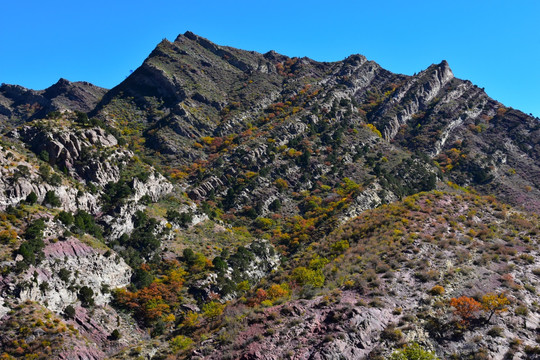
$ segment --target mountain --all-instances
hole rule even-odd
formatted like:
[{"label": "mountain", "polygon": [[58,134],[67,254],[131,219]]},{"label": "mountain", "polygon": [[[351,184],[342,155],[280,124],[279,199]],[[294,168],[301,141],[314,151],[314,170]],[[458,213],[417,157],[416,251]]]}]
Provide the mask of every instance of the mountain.
[{"label": "mountain", "polygon": [[0,343],[5,356],[72,359],[134,358],[351,359],[412,358],[414,352],[443,359],[535,358],[540,352],[536,342],[539,220],[540,200],[540,120],[498,103],[470,82],[455,78],[446,60],[412,76],[391,73],[359,54],[332,63],[283,56],[272,51],[264,54],[217,45],[188,31],[173,42],[163,40],[136,71],[110,91],[83,82],[71,83],[63,79],[46,90],[36,91],[13,85],[0,86],[0,268]]},{"label": "mountain", "polygon": [[57,83],[44,90],[38,91],[27,89],[17,85],[2,84],[0,87],[0,118],[3,130],[7,125],[14,126],[20,125],[26,121],[46,117],[49,112],[66,110],[88,112],[94,108],[99,100],[104,96],[107,90],[93,85],[87,82],[70,82],[65,79],[60,79]]}]

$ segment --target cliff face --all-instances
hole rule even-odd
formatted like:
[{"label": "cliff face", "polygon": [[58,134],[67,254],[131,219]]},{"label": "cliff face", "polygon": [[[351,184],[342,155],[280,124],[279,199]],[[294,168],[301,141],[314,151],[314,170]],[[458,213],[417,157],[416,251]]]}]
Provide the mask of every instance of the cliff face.
[{"label": "cliff face", "polygon": [[[536,346],[539,220],[533,212],[540,210],[540,120],[504,106],[468,81],[456,78],[446,60],[412,76],[391,73],[360,55],[352,55],[340,62],[324,63],[305,58],[290,58],[271,51],[264,54],[221,46],[189,32],[171,42],[163,40],[136,71],[110,91],[85,83],[69,83],[66,79],[40,92],[13,85],[0,86],[0,344],[8,356],[47,358],[205,358],[282,359],[386,358],[406,344],[434,352],[441,358],[532,358],[540,352]],[[460,317],[455,300],[463,296],[478,306],[469,318]],[[483,298],[498,295],[500,308],[490,308]]]},{"label": "cliff face", "polygon": [[[77,289],[86,286],[93,290],[94,296],[94,301],[97,306],[110,303],[111,297],[110,292],[106,289],[113,289],[129,285],[132,271],[118,255],[104,256],[105,250],[101,252],[79,241],[75,238],[69,238],[63,241],[49,244],[44,248],[45,259],[36,267],[30,267],[22,279],[30,284],[21,290],[18,297],[22,300],[30,300],[40,303],[56,313],[62,313],[67,306],[78,302]],[[69,274],[60,279],[58,275],[63,268],[65,274]],[[42,284],[48,284],[46,290]],[[36,279],[34,273],[38,274]]]}]

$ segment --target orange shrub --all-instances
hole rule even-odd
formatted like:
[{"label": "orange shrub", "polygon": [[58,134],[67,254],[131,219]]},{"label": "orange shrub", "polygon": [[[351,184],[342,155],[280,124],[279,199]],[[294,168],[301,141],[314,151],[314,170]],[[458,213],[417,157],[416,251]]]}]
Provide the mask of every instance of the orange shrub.
[{"label": "orange shrub", "polygon": [[477,317],[477,313],[482,309],[482,304],[472,298],[464,296],[457,298],[452,298],[450,301],[450,306],[455,308],[454,314],[458,316],[462,319],[462,323],[466,324],[471,320]]}]

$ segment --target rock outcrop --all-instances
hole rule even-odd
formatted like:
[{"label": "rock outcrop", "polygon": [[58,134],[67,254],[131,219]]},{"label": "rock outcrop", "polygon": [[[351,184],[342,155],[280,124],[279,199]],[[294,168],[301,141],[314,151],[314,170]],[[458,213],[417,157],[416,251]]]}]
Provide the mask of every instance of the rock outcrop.
[{"label": "rock outcrop", "polygon": [[110,291],[114,289],[127,286],[130,282],[132,270],[118,255],[93,248],[75,238],[67,238],[69,239],[48,244],[44,249],[45,259],[36,267],[30,267],[23,279],[27,285],[23,287],[18,296],[22,301],[31,300],[39,303],[60,315],[68,305],[75,305],[79,303],[78,289],[85,286],[92,289],[94,302],[99,306],[108,304],[111,299]]},{"label": "rock outcrop", "polygon": [[66,169],[69,175],[80,181],[87,182],[91,181],[100,186],[104,186],[109,182],[117,182],[120,177],[120,168],[124,162],[134,155],[130,152],[117,147],[117,139],[112,135],[106,133],[103,129],[98,127],[76,132],[68,128],[55,129],[49,128],[41,128],[37,126],[25,126],[10,133],[10,137],[22,139],[37,154],[44,154],[48,163],[62,169]]}]

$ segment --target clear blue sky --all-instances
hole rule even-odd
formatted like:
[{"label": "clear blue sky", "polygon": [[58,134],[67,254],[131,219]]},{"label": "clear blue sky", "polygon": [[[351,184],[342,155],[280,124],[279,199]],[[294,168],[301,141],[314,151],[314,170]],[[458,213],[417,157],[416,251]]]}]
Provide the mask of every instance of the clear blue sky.
[{"label": "clear blue sky", "polygon": [[340,60],[353,53],[360,53],[393,72],[412,74],[444,59],[448,61],[455,75],[483,87],[489,95],[507,105],[540,117],[540,0],[489,0],[417,1],[391,0],[383,1],[273,1],[123,0],[66,1],[50,0],[3,0],[0,13],[0,82],[18,84],[35,89],[44,89],[63,77],[73,81],[85,80],[107,88],[115,86],[140,65],[153,48],[164,38],[173,41],[178,34],[189,30],[219,44],[263,52],[274,50],[289,56],[305,56],[322,61]]}]

